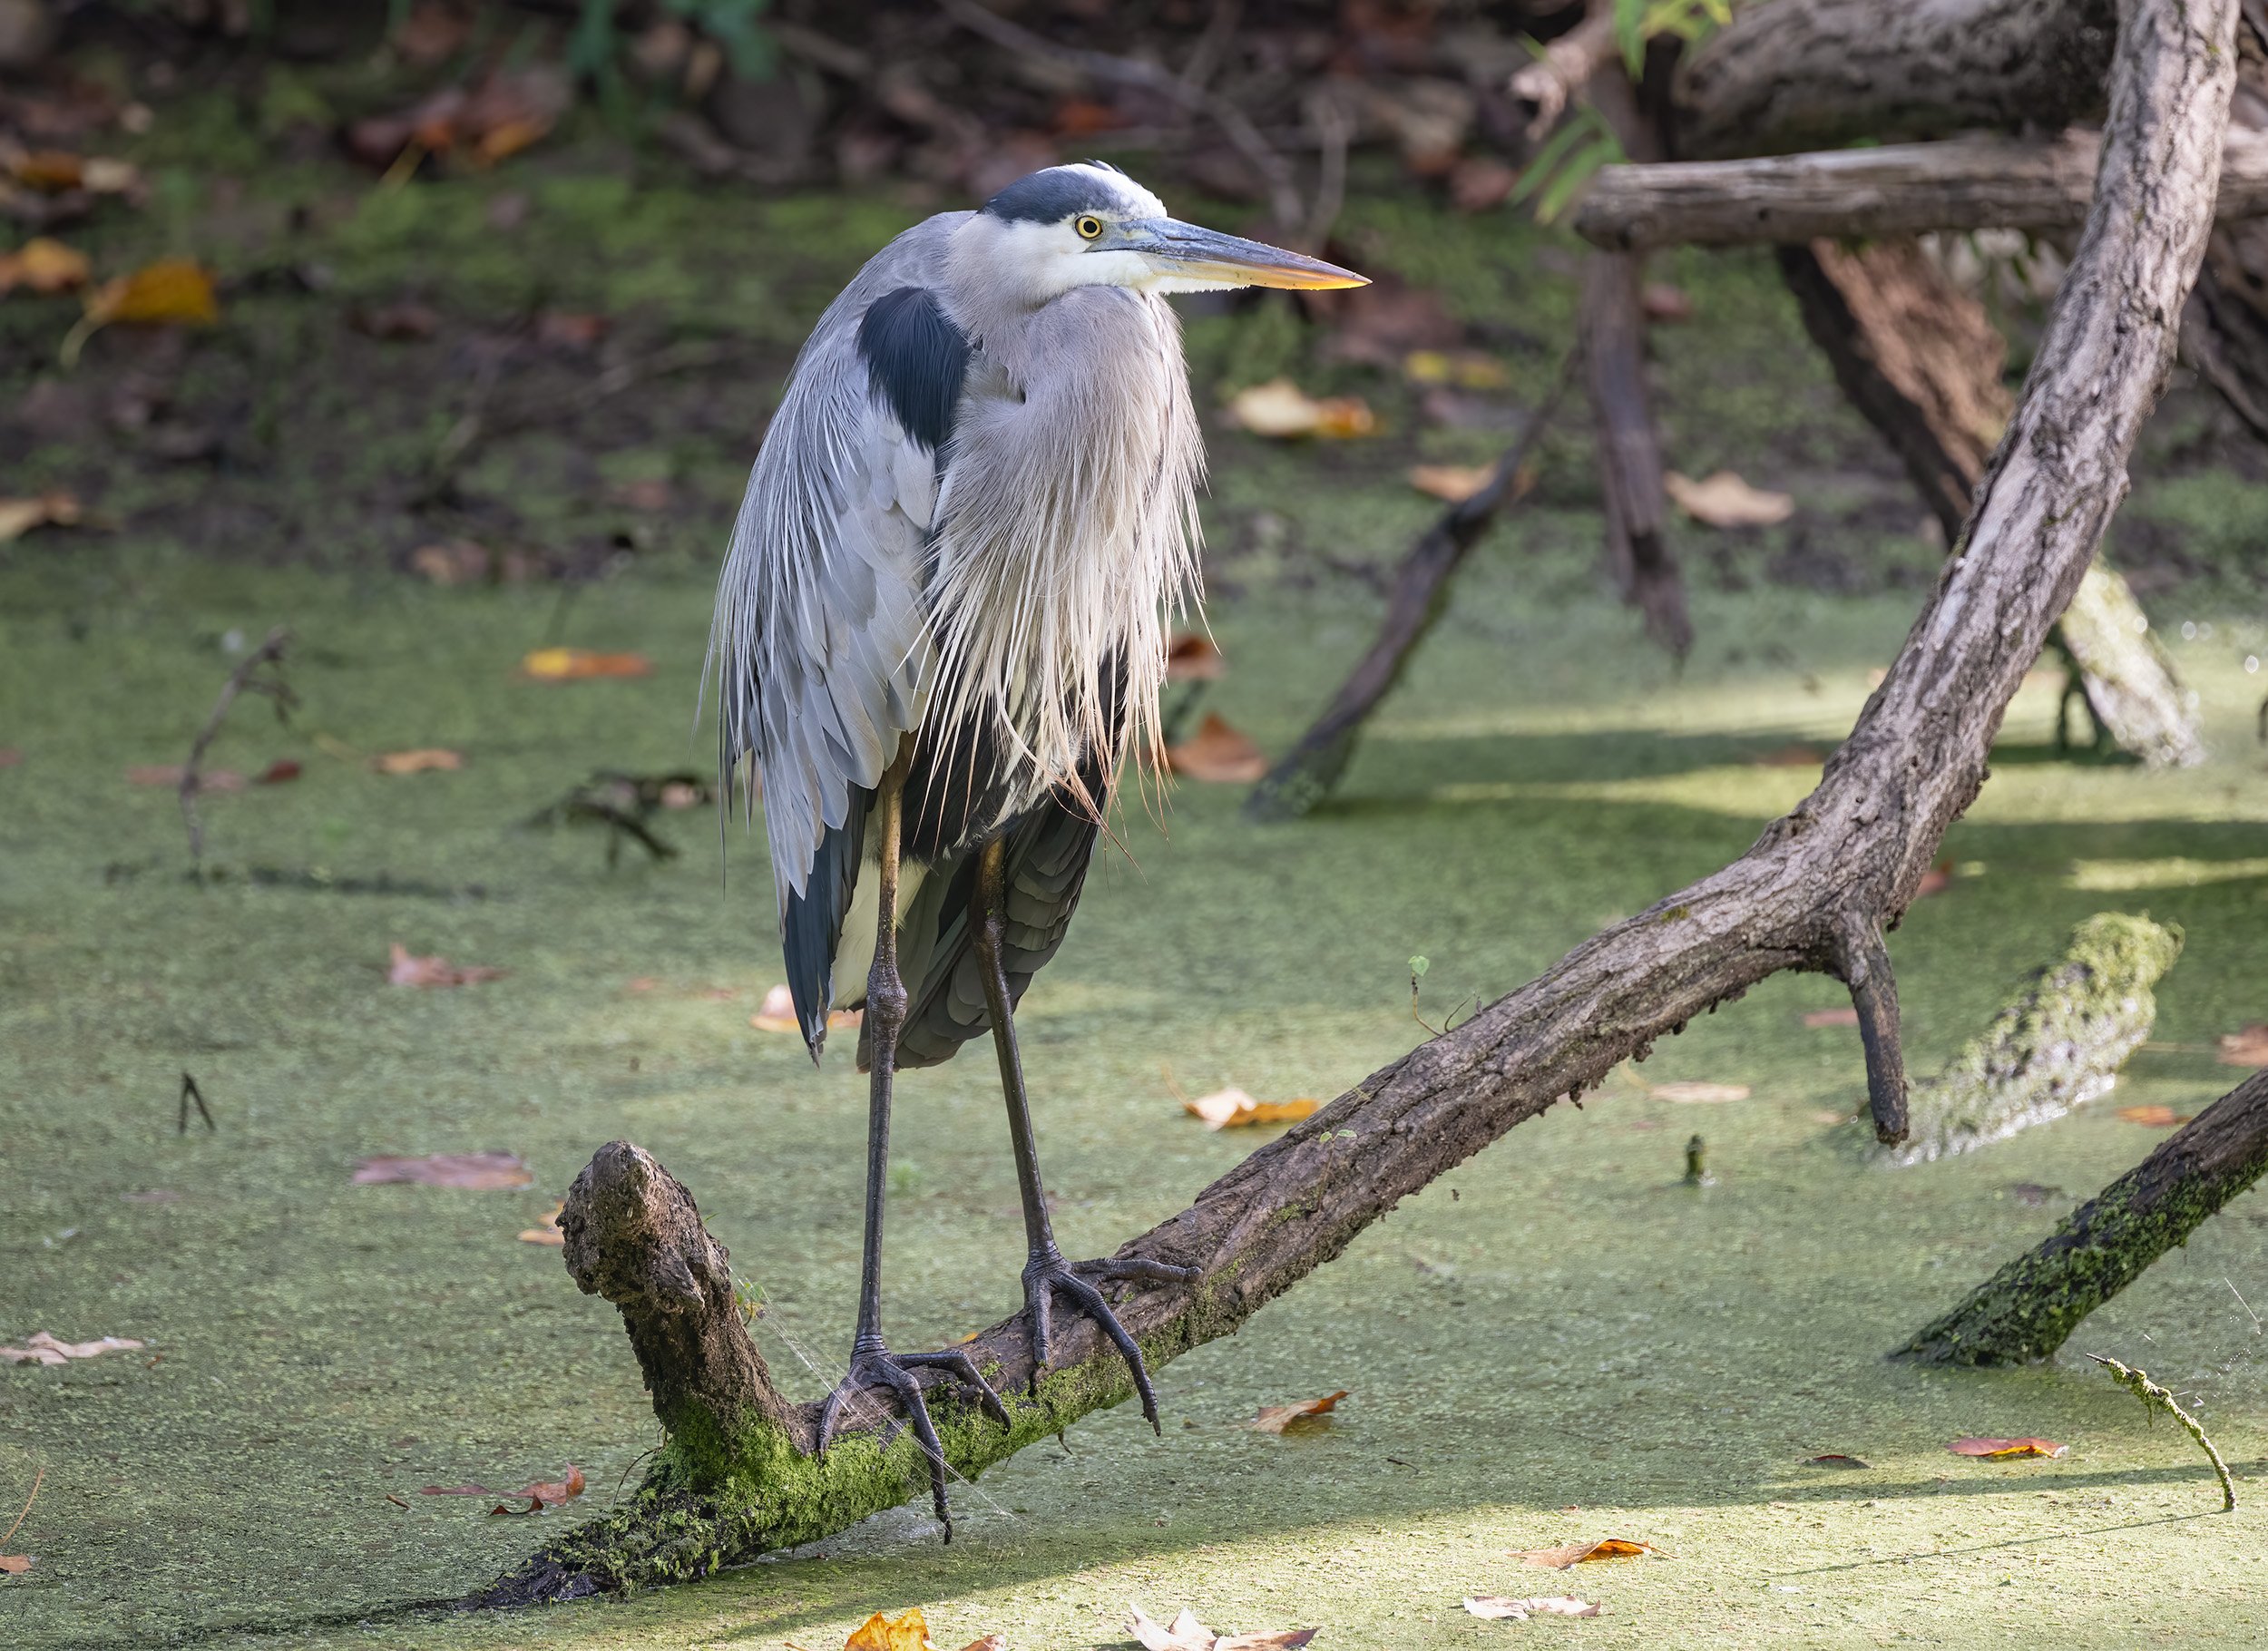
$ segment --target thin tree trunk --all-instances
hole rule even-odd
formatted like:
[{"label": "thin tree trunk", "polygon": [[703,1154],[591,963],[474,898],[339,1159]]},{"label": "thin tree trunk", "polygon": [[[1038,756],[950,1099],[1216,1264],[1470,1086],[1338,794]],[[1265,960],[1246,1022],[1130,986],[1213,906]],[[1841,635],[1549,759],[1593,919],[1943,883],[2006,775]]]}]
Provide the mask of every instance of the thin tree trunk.
[{"label": "thin tree trunk", "polygon": [[[1786,968],[1840,972],[1880,1006],[1879,932],[1901,915],[1949,826],[1975,797],[2005,708],[2084,572],[2126,488],[2126,463],[2175,352],[2174,324],[2204,249],[2233,73],[2234,0],[2125,0],[2097,200],[1980,503],[1969,541],[1813,795],[1735,863],[1596,936],[1537,980],[1390,1065],[1228,1172],[1190,1206],[1119,1252],[1198,1266],[1197,1283],[1134,1285],[1120,1314],[1156,1367],[1228,1331],[1344,1248],[1394,1204],[1563,1096],[1579,1095],[1656,1040]],[[490,1603],[522,1602],[691,1577],[848,1524],[905,1499],[925,1473],[910,1436],[855,1431],[817,1461],[798,1448],[812,1433],[807,1407],[776,1421],[762,1390],[705,1403],[720,1384],[692,1380],[671,1388],[689,1397],[643,1487],[619,1512],[562,1538],[483,1596]],[[949,1460],[969,1474],[1129,1392],[1124,1363],[1093,1325],[1081,1319],[1056,1332],[1061,1362],[1004,1429],[940,1394],[936,1409]],[[683,1248],[588,1271],[594,1288],[613,1277],[640,1312],[719,1314],[715,1290]],[[1022,1315],[987,1330],[967,1350],[1005,1393],[1023,1393],[1033,1373]],[[746,1384],[762,1382],[761,1366],[731,1349],[725,1358]],[[569,1255],[606,1254],[610,1234],[592,1230]],[[690,1235],[694,1222],[640,1220],[642,1230]],[[706,1335],[679,1329],[673,1344],[702,1349]]]},{"label": "thin tree trunk", "polygon": [[2268,1071],[2263,1071],[2213,1104],[2131,1170],[2064,1219],[2048,1240],[2004,1266],[1954,1309],[1917,1334],[1900,1354],[1934,1362],[1972,1365],[2016,1363],[2049,1357],[2087,1315],[2138,1277],[2153,1262],[2268,1171]]},{"label": "thin tree trunk", "polygon": [[1681,659],[1690,649],[1694,635],[1679,567],[1667,537],[1663,464],[1644,360],[1645,325],[1637,259],[1635,255],[1593,251],[1585,259],[1578,327],[1593,410],[1606,525],[1607,567],[1626,601],[1639,609],[1654,640]]}]

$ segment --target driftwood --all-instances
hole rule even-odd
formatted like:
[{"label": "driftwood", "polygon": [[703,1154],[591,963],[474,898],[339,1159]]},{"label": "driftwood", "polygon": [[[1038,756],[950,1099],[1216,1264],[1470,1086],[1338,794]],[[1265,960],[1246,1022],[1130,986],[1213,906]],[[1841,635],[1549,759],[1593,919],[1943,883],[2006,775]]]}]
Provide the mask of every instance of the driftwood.
[{"label": "driftwood", "polygon": [[[1604,167],[1589,182],[1570,223],[1577,233],[1605,250],[1638,251],[1678,245],[1726,246],[1862,239],[1999,228],[2037,231],[2073,231],[2084,221],[2093,188],[2098,140],[2092,132],[2072,132],[2045,142],[1995,136],[1731,160]],[[2268,133],[2232,131],[2225,151],[2215,215],[2224,221],[2268,216]]]},{"label": "driftwood", "polygon": [[1955,1308],[1921,1331],[1900,1352],[1904,1356],[1966,1366],[2012,1364],[2049,1357],[2088,1314],[2131,1283],[2155,1261],[2268,1171],[2268,1070],[2263,1070],[2215,1102],[2158,1147],[2143,1162],[2074,1211],[2038,1246],[2003,1266]]},{"label": "driftwood", "polygon": [[[2179,307],[2204,252],[2233,74],[2234,0],[2125,0],[2097,198],[1977,510],[1971,534],[1814,792],[1739,860],[1580,945],[1545,974],[1393,1063],[1249,1158],[1120,1254],[1197,1266],[1196,1282],[1133,1285],[1119,1312],[1155,1368],[1237,1324],[1345,1246],[1393,1205],[1560,1098],[1579,1096],[1659,1038],[1787,968],[1849,974],[1907,907],[1947,828],[1978,794],[1994,730],[2057,615],[2077,587],[2125,490],[2126,459],[2172,360]],[[810,1411],[787,1409],[739,1349],[709,1350],[726,1312],[715,1284],[721,1258],[694,1240],[689,1200],[683,1220],[648,1219],[641,1197],[618,1226],[676,1236],[679,1265],[626,1257],[617,1267],[640,1355],[723,1360],[734,1380],[665,1373],[656,1387],[672,1430],[644,1485],[616,1514],[562,1538],[484,1596],[494,1604],[554,1597],[689,1576],[836,1529],[906,1499],[924,1479],[912,1438],[875,1429],[845,1434],[823,1463],[801,1454]],[[1059,1361],[1004,1429],[941,1392],[934,1407],[949,1461],[968,1474],[1130,1392],[1123,1362],[1089,1323],[1058,1329]],[[966,1349],[1005,1393],[1023,1394],[1034,1373],[1022,1315],[986,1330]],[[591,1226],[584,1239],[600,1255],[613,1252],[618,1227]],[[601,1209],[599,1165],[575,1218]]]}]

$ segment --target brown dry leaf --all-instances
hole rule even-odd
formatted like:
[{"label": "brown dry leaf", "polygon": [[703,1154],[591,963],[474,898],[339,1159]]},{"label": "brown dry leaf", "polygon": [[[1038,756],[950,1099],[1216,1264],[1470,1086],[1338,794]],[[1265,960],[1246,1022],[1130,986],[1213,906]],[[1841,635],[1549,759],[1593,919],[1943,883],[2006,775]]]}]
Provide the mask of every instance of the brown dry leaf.
[{"label": "brown dry leaf", "polygon": [[2118,1109],[2116,1116],[2127,1121],[2151,1128],[2174,1128],[2190,1121],[2190,1116],[2176,1114],[2171,1107],[2160,1104],[2131,1106]]},{"label": "brown dry leaf", "polygon": [[192,259],[158,260],[129,275],[114,278],[90,293],[86,300],[87,318],[96,325],[121,322],[206,326],[217,323],[220,313],[212,273]]},{"label": "brown dry leaf", "polygon": [[511,1492],[497,1491],[474,1483],[454,1487],[425,1486],[420,1494],[445,1496],[474,1496],[529,1501],[529,1507],[514,1510],[500,1504],[491,1509],[492,1515],[512,1513],[532,1514],[560,1505],[582,1494],[587,1485],[582,1470],[570,1463],[562,1480],[537,1482]]},{"label": "brown dry leaf", "polygon": [[1652,1544],[1631,1539],[1608,1538],[1591,1541],[1579,1541],[1548,1548],[1534,1550],[1512,1550],[1511,1556],[1533,1566],[1564,1570],[1576,1564],[1661,1553]]},{"label": "brown dry leaf", "polygon": [[12,253],[0,255],[0,296],[21,285],[35,294],[51,295],[83,288],[91,277],[91,266],[86,255],[55,239],[37,236]]},{"label": "brown dry leaf", "polygon": [[1827,1453],[1804,1460],[1803,1465],[1813,1467],[1853,1470],[1869,1469],[1872,1464],[1857,1456],[1844,1453]]},{"label": "brown dry leaf", "polygon": [[893,1619],[876,1611],[847,1637],[843,1651],[934,1651],[922,1610],[914,1607]]},{"label": "brown dry leaf", "polygon": [[1280,378],[1239,391],[1229,399],[1227,411],[1233,424],[1256,435],[1280,439],[1310,436],[1338,439],[1370,435],[1375,429],[1375,415],[1359,397],[1313,398],[1286,378]]},{"label": "brown dry leaf", "polygon": [[522,1230],[516,1236],[520,1242],[552,1247],[563,1247],[566,1236],[557,1223],[563,1211],[563,1202],[560,1202],[539,1226]]},{"label": "brown dry leaf", "polygon": [[[133,785],[179,788],[186,771],[181,765],[133,765],[125,770],[127,781]],[[200,771],[198,787],[202,793],[231,793],[244,790],[249,783],[243,775],[229,769],[207,769]]]},{"label": "brown dry leaf", "polygon": [[1780,747],[1748,758],[1750,766],[1769,767],[1808,767],[1823,765],[1826,755],[1815,747],[1799,742]]},{"label": "brown dry leaf", "polygon": [[93,1357],[112,1352],[142,1350],[146,1344],[136,1339],[108,1336],[84,1343],[65,1343],[44,1331],[32,1334],[22,1348],[0,1346],[0,1363],[54,1365]]},{"label": "brown dry leaf", "polygon": [[452,965],[440,955],[423,956],[412,954],[399,943],[390,943],[389,984],[422,988],[448,988],[501,978],[507,972],[495,967]]},{"label": "brown dry leaf", "polygon": [[1186,1606],[1166,1626],[1150,1619],[1138,1604],[1131,1606],[1127,1628],[1147,1651],[1293,1651],[1308,1644],[1320,1630],[1309,1628],[1219,1636],[1204,1626]]},{"label": "brown dry leaf", "polygon": [[1007,1642],[1004,1636],[995,1632],[984,1636],[963,1648],[963,1651],[1007,1651]]},{"label": "brown dry leaf", "polygon": [[0,497],[0,543],[6,543],[41,526],[76,526],[82,516],[81,505],[73,494],[58,490],[26,498]]},{"label": "brown dry leaf", "polygon": [[357,122],[347,132],[347,146],[357,157],[377,167],[409,162],[409,154],[465,152],[478,164],[489,164],[524,149],[545,135],[572,101],[572,86],[564,75],[551,66],[539,64],[525,69],[495,73],[474,88],[445,87],[406,111]]},{"label": "brown dry leaf", "polygon": [[1282,1435],[1290,1425],[1333,1412],[1339,1401],[1348,1395],[1348,1390],[1341,1390],[1325,1397],[1285,1405],[1262,1407],[1247,1427],[1253,1431]]},{"label": "brown dry leaf", "polygon": [[435,1154],[423,1157],[374,1156],[358,1158],[352,1178],[355,1184],[407,1183],[471,1190],[514,1190],[533,1185],[533,1175],[515,1153],[492,1151],[468,1154]]},{"label": "brown dry leaf", "polygon": [[1806,1011],[1802,1018],[1802,1023],[1807,1028],[1843,1027],[1858,1025],[1858,1015],[1855,1007],[1845,1006]]},{"label": "brown dry leaf", "polygon": [[1259,1102],[1245,1091],[1232,1086],[1197,1099],[1184,1100],[1184,1110],[1204,1121],[1208,1129],[1217,1131],[1225,1128],[1294,1122],[1318,1111],[1321,1102],[1312,1098],[1298,1098],[1280,1102]]},{"label": "brown dry leaf", "polygon": [[302,765],[295,759],[279,758],[272,762],[255,778],[254,783],[261,785],[275,785],[298,780],[303,774]]},{"label": "brown dry leaf", "polygon": [[1675,471],[1664,472],[1664,489],[1686,514],[1705,525],[1724,529],[1763,527],[1784,522],[1794,513],[1794,500],[1785,494],[1755,488],[1730,470],[1720,470],[1697,482]]},{"label": "brown dry leaf", "polygon": [[458,752],[444,748],[415,748],[381,754],[370,759],[370,767],[385,775],[402,776],[435,771],[454,771],[463,768],[464,759]]},{"label": "brown dry leaf", "polygon": [[1208,636],[1198,632],[1179,632],[1169,639],[1167,647],[1167,679],[1168,682],[1217,679],[1226,674],[1226,661],[1218,648]]},{"label": "brown dry leaf", "polygon": [[1268,766],[1264,752],[1217,713],[1207,712],[1194,736],[1167,749],[1168,767],[1172,772],[1197,780],[1221,783],[1250,783],[1265,777]]},{"label": "brown dry leaf", "polygon": [[2221,1035],[2217,1040],[2218,1060],[2223,1064],[2243,1067],[2268,1067],[2268,1023],[2254,1023],[2234,1033]]},{"label": "brown dry leaf", "polygon": [[643,655],[630,652],[606,653],[572,648],[549,648],[530,651],[522,661],[523,673],[534,679],[548,680],[644,677],[651,672],[650,661]]},{"label": "brown dry leaf", "polygon": [[95,194],[123,194],[138,187],[142,174],[132,163],[112,157],[84,156],[64,150],[19,151],[7,161],[6,171],[15,181],[42,193],[59,194],[81,189]]},{"label": "brown dry leaf", "polygon": [[1682,1104],[1709,1104],[1731,1102],[1748,1099],[1752,1091],[1749,1086],[1696,1081],[1676,1081],[1650,1087],[1649,1093],[1653,1099]]},{"label": "brown dry leaf", "polygon": [[1463,1602],[1465,1610],[1474,1617],[1489,1619],[1525,1620],[1537,1616],[1556,1616],[1587,1617],[1600,1616],[1598,1605],[1566,1597],[1514,1598],[1499,1596],[1467,1597]]},{"label": "brown dry leaf", "polygon": [[30,1557],[19,1555],[0,1555],[0,1574],[19,1575],[25,1573],[32,1568],[34,1561]]},{"label": "brown dry leaf", "polygon": [[1405,474],[1408,481],[1417,491],[1450,503],[1460,503],[1471,496],[1486,485],[1494,474],[1493,465],[1420,464],[1410,467]]},{"label": "brown dry leaf", "polygon": [[1968,1437],[1957,1441],[1948,1448],[1953,1454],[1991,1460],[2004,1460],[2031,1458],[2060,1458],[2068,1452],[2069,1445],[2032,1437],[2014,1439]]}]

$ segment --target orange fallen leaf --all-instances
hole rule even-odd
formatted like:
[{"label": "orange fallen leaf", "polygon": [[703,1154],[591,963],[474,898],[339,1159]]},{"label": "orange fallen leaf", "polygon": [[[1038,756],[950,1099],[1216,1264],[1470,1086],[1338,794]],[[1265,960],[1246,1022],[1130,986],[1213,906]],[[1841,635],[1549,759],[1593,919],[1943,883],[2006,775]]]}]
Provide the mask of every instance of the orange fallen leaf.
[{"label": "orange fallen leaf", "polygon": [[1696,1081],[1675,1081],[1651,1087],[1649,1093],[1653,1099],[1682,1104],[1708,1104],[1732,1102],[1748,1099],[1752,1091],[1749,1086]]},{"label": "orange fallen leaf", "polygon": [[1325,1397],[1285,1405],[1262,1407],[1247,1426],[1252,1431],[1280,1434],[1294,1424],[1332,1412],[1340,1401],[1348,1395],[1348,1390],[1341,1390]]},{"label": "orange fallen leaf", "polygon": [[1730,470],[1719,470],[1696,482],[1673,470],[1663,473],[1664,489],[1685,513],[1702,524],[1722,529],[1749,528],[1772,525],[1787,520],[1794,511],[1794,500],[1787,494],[1757,489]]},{"label": "orange fallen leaf", "polygon": [[[181,765],[133,765],[125,770],[129,784],[177,788],[181,784],[185,770]],[[229,769],[206,769],[200,772],[198,787],[200,792],[233,793],[244,790],[249,783],[243,775]]]},{"label": "orange fallen leaf", "polygon": [[570,1463],[562,1480],[536,1482],[513,1491],[497,1491],[474,1483],[455,1487],[425,1486],[420,1494],[444,1496],[473,1496],[527,1500],[531,1505],[523,1509],[511,1509],[500,1504],[491,1509],[491,1514],[518,1513],[532,1514],[560,1505],[582,1494],[587,1485],[582,1470]]},{"label": "orange fallen leaf", "polygon": [[13,252],[0,256],[0,296],[21,285],[35,294],[51,295],[83,288],[91,278],[91,266],[86,255],[52,238],[35,237]]},{"label": "orange fallen leaf", "polygon": [[425,988],[447,988],[502,978],[507,972],[494,967],[454,965],[439,955],[422,956],[412,954],[397,942],[390,944],[389,983],[397,986]]},{"label": "orange fallen leaf", "polygon": [[1357,397],[1312,398],[1286,377],[1239,391],[1228,400],[1227,412],[1232,423],[1256,435],[1280,439],[1307,436],[1339,439],[1369,435],[1375,431],[1375,417],[1366,404]]},{"label": "orange fallen leaf", "polygon": [[922,1610],[914,1607],[893,1619],[876,1611],[847,1637],[843,1651],[934,1651]]},{"label": "orange fallen leaf", "polygon": [[557,1222],[563,1210],[563,1202],[555,1205],[554,1209],[541,1226],[523,1230],[517,1235],[517,1241],[551,1247],[563,1247],[566,1236]]},{"label": "orange fallen leaf", "polygon": [[467,1154],[436,1154],[421,1157],[374,1156],[358,1158],[352,1178],[355,1184],[408,1183],[470,1190],[511,1190],[533,1186],[533,1175],[515,1153],[483,1152]]},{"label": "orange fallen leaf", "polygon": [[1405,474],[1408,481],[1417,491],[1450,503],[1461,503],[1481,491],[1494,474],[1494,466],[1489,465],[1417,464],[1409,468]]},{"label": "orange fallen leaf", "polygon": [[1598,1605],[1566,1597],[1513,1598],[1499,1596],[1466,1597],[1463,1607],[1471,1616],[1487,1619],[1525,1620],[1537,1616],[1555,1616],[1590,1617],[1601,1615]]},{"label": "orange fallen leaf", "polygon": [[1579,1541],[1544,1549],[1512,1551],[1511,1557],[1545,1568],[1566,1569],[1576,1564],[1661,1553],[1652,1544],[1631,1539],[1608,1538],[1591,1541]]},{"label": "orange fallen leaf", "polygon": [[2000,1438],[1968,1437],[1957,1441],[1948,1448],[1952,1454],[1991,1460],[2031,1458],[2060,1458],[2068,1452],[2069,1445],[2037,1438],[2004,1439]]},{"label": "orange fallen leaf", "polygon": [[2171,1107],[2160,1104],[2131,1106],[2118,1109],[2116,1116],[2127,1121],[2151,1128],[2173,1128],[2190,1121],[2190,1116],[2176,1114]]},{"label": "orange fallen leaf", "polygon": [[32,1568],[34,1561],[30,1557],[19,1555],[0,1555],[0,1574],[19,1575],[25,1573]]},{"label": "orange fallen leaf", "polygon": [[1168,766],[1172,772],[1202,781],[1224,783],[1248,783],[1263,777],[1268,769],[1266,758],[1257,747],[1217,713],[1207,712],[1194,736],[1167,749]]},{"label": "orange fallen leaf", "polygon": [[1208,636],[1199,632],[1181,632],[1173,636],[1167,645],[1167,679],[1168,682],[1216,679],[1226,674],[1226,662],[1218,648]]},{"label": "orange fallen leaf", "polygon": [[1853,1026],[1858,1025],[1858,1015],[1855,1007],[1845,1006],[1807,1011],[1802,1016],[1802,1023],[1807,1028]]},{"label": "orange fallen leaf", "polygon": [[1313,1098],[1298,1098],[1280,1102],[1259,1102],[1239,1088],[1230,1087],[1197,1099],[1184,1100],[1185,1111],[1203,1120],[1209,1129],[1292,1122],[1308,1117],[1319,1109],[1321,1103]]},{"label": "orange fallen leaf", "polygon": [[522,663],[523,673],[534,679],[552,681],[601,678],[640,678],[650,673],[651,664],[644,655],[629,652],[605,653],[571,648],[551,648],[534,650],[526,655]]},{"label": "orange fallen leaf", "polygon": [[435,771],[453,771],[461,769],[464,762],[460,753],[446,748],[414,748],[378,755],[371,759],[370,767],[382,774],[400,776]]},{"label": "orange fallen leaf", "polygon": [[65,491],[52,491],[32,497],[0,497],[0,543],[5,543],[42,526],[75,526],[82,519],[82,509],[74,496]]},{"label": "orange fallen leaf", "polygon": [[95,1357],[111,1352],[142,1350],[147,1345],[142,1341],[108,1335],[91,1342],[66,1343],[44,1331],[30,1335],[23,1348],[0,1346],[0,1363],[53,1365]]},{"label": "orange fallen leaf", "polygon": [[2224,1064],[2244,1067],[2268,1067],[2268,1023],[2254,1023],[2234,1033],[2221,1035],[2217,1040],[2218,1060]]},{"label": "orange fallen leaf", "polygon": [[1312,1628],[1217,1636],[1198,1620],[1186,1606],[1166,1625],[1149,1618],[1138,1604],[1131,1606],[1127,1628],[1147,1651],[1295,1651],[1314,1639],[1319,1630]]}]

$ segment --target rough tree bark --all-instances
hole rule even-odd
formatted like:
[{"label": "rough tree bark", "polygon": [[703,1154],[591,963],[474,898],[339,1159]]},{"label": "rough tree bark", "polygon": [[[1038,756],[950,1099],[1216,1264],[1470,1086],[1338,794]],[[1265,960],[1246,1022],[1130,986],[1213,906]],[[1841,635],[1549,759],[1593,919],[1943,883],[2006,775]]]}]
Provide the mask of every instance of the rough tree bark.
[{"label": "rough tree bark", "polygon": [[1958,1364],[2009,1364],[2046,1358],[2054,1353],[2084,1318],[2135,1280],[2149,1265],[2268,1171],[2268,1071],[2263,1071],[2224,1097],[2171,1137],[2138,1166],[2066,1217],[2046,1241],[2007,1265],[1951,1311],[1922,1330],[1899,1352],[1904,1356]]},{"label": "rough tree bark", "polygon": [[[1880,932],[1903,913],[1947,827],[1975,797],[2004,708],[2084,572],[2126,488],[2126,463],[2172,357],[2179,309],[2204,248],[2232,76],[2234,0],[2125,0],[2097,199],[1978,507],[1972,532],[1815,791],[1738,861],[1580,945],[1547,973],[1383,1069],[1207,1187],[1191,1206],[1121,1249],[1199,1267],[1197,1283],[1137,1286],[1120,1311],[1156,1367],[1235,1326],[1324,1262],[1395,1203],[1563,1096],[1578,1096],[1655,1040],[1785,968],[1828,972],[1853,982],[1862,1016],[1890,996]],[[556,1542],[484,1596],[492,1603],[549,1598],[691,1575],[836,1528],[906,1499],[923,1474],[911,1436],[851,1433],[819,1463],[794,1448],[811,1428],[807,1410],[780,1422],[744,1402],[671,1435],[643,1486],[621,1511]],[[967,1474],[1129,1392],[1123,1363],[1089,1323],[1058,1330],[1061,1363],[1003,1429],[941,1395],[936,1409],[950,1460]],[[979,1335],[968,1352],[1010,1393],[1030,1383],[1031,1359],[1021,1315]],[[712,1291],[697,1285],[670,1292],[690,1310],[714,1312]]]}]

